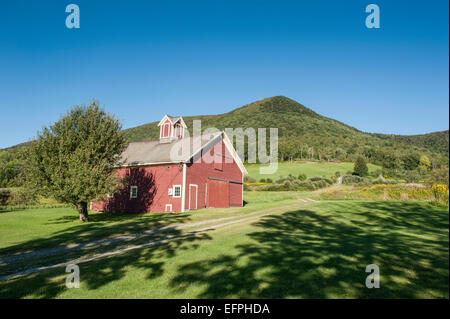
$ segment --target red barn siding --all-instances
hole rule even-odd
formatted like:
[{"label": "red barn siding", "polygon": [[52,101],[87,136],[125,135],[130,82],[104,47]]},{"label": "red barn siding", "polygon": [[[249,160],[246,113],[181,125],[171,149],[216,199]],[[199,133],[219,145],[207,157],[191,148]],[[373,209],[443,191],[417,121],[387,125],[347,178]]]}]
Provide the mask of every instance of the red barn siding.
[{"label": "red barn siding", "polygon": [[130,191],[129,187],[125,188],[122,192],[115,194],[113,198],[97,203],[92,203],[91,209],[99,211],[143,212],[161,212],[165,211],[166,204],[172,204],[172,211],[181,211],[181,203],[182,197],[178,198],[168,195],[168,189],[173,187],[173,185],[182,185],[182,178],[183,172],[182,165],[176,164],[151,166],[136,168],[124,168],[118,169],[120,177],[124,178],[128,172],[131,179],[130,186],[137,184],[138,188],[138,198],[130,198]]},{"label": "red barn siding", "polygon": [[[212,148],[191,164],[187,164],[186,177],[186,188],[189,189],[189,184],[194,184],[198,185],[198,208],[209,207],[211,206],[207,203],[208,191],[210,196],[217,196],[228,197],[225,201],[225,199],[220,203],[229,203],[224,207],[228,207],[232,202],[234,206],[242,206],[242,184],[226,183],[234,186],[227,186],[227,193],[218,192],[214,189],[209,189],[208,182],[210,177],[227,180],[231,180],[241,182],[243,181],[243,175],[239,167],[222,141],[219,141],[221,147],[215,148],[217,147]],[[221,156],[222,160],[222,165],[218,165],[213,162],[211,163],[206,163],[204,158],[209,156],[211,158],[217,158],[217,156]],[[188,197],[185,200],[185,208],[189,207]]]},{"label": "red barn siding", "polygon": [[229,182],[227,181],[209,179],[207,183],[209,193],[207,196],[207,204],[206,202],[207,207],[225,208],[230,206],[230,189]]},{"label": "red barn siding", "polygon": [[[170,203],[172,212],[182,212],[182,199],[184,193],[184,209],[198,209],[206,207],[219,207],[242,206],[243,174],[222,140],[215,144],[220,147],[213,147],[192,163],[186,164],[186,177],[185,189],[183,189],[183,164],[158,165],[135,168],[124,168],[118,169],[121,178],[129,178],[130,186],[134,185],[138,186],[138,198],[130,198],[130,191],[128,187],[111,198],[97,203],[92,203],[91,209],[99,211],[144,212],[162,212],[166,210],[166,205]],[[182,196],[178,198],[168,195],[168,189],[175,185],[181,185],[181,192]],[[223,163],[218,164],[216,160],[207,164],[208,158],[217,160],[221,158]],[[236,181],[242,183],[234,183],[229,181]]]},{"label": "red barn siding", "polygon": [[242,190],[243,185],[241,184],[233,183],[229,183],[229,188],[230,188],[229,192],[230,196],[229,202],[229,206],[238,206],[238,207],[243,205]]}]

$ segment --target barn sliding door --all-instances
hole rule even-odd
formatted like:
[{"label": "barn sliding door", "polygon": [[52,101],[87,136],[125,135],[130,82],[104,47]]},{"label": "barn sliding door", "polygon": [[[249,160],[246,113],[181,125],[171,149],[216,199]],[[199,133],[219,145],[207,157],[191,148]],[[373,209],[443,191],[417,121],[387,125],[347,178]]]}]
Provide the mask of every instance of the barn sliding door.
[{"label": "barn sliding door", "polygon": [[229,182],[220,180],[213,180],[208,180],[207,193],[207,206],[210,207],[225,208],[230,206],[229,193]]}]

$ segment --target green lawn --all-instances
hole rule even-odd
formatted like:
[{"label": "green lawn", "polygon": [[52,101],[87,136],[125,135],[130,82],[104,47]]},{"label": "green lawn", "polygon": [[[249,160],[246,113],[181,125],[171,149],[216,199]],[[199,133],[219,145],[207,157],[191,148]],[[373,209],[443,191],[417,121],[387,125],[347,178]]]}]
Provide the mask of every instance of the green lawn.
[{"label": "green lawn", "polygon": [[[278,168],[276,173],[268,175],[266,174],[260,174],[259,168],[268,165],[258,164],[246,164],[246,169],[248,170],[249,176],[255,178],[258,182],[262,178],[270,178],[274,180],[282,176],[286,177],[291,174],[297,177],[300,173],[305,174],[308,178],[316,176],[329,177],[333,176],[337,170],[342,174],[340,175],[345,175],[349,171],[353,170],[354,163],[342,162],[344,163],[312,162],[294,162],[290,163],[286,162],[278,163]],[[381,167],[368,163],[369,172],[371,172],[381,168]]]},{"label": "green lawn", "polygon": [[[449,298],[448,212],[420,202],[356,201],[330,201],[303,204],[297,199],[298,193],[245,193],[248,206],[233,210],[204,210],[188,214],[131,215],[130,218],[98,217],[98,221],[86,224],[76,224],[72,212],[55,209],[23,211],[20,220],[36,215],[34,220],[47,230],[37,236],[25,235],[28,231],[16,227],[0,229],[3,252],[12,246],[20,249],[19,243],[27,248],[36,244],[39,236],[50,241],[67,236],[80,235],[91,236],[95,233],[108,232],[109,227],[128,230],[135,226],[146,227],[170,223],[179,215],[182,219],[191,220],[228,214],[235,214],[276,206],[271,215],[180,238],[161,244],[80,264],[81,289],[67,289],[65,285],[65,267],[0,282],[0,297],[21,298],[320,298]],[[374,263],[380,267],[381,289],[369,289],[365,287],[365,266]],[[6,216],[20,212],[0,213],[0,226],[7,219],[10,226],[15,223]],[[30,237],[12,240],[15,233]],[[34,228],[27,222],[21,221],[29,230]],[[4,244],[4,238],[10,238],[13,244]],[[11,233],[5,237],[4,231]]]},{"label": "green lawn", "polygon": [[245,199],[246,203],[244,207],[239,208],[213,209],[205,209],[183,213],[154,213],[150,214],[142,213],[118,213],[110,214],[91,212],[89,216],[90,222],[84,224],[79,222],[76,209],[70,208],[49,208],[20,210],[8,212],[0,212],[0,255],[25,252],[27,251],[72,243],[75,237],[79,241],[89,241],[114,235],[138,232],[154,228],[158,228],[184,222],[191,222],[227,216],[231,216],[278,206],[282,203],[289,204],[298,202],[298,198],[305,197],[318,197],[310,193],[280,192],[272,193],[270,197],[261,192],[246,192]]}]

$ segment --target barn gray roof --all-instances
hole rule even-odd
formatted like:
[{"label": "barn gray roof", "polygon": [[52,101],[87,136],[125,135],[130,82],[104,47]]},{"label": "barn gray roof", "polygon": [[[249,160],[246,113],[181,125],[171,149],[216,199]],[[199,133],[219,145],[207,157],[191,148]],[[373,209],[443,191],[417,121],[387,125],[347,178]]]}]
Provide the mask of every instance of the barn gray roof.
[{"label": "barn gray roof", "polygon": [[[172,163],[187,162],[197,153],[209,143],[221,136],[222,132],[215,132],[217,133],[190,137],[186,137],[182,139],[178,139],[171,142],[149,141],[135,142],[129,143],[126,149],[121,155],[122,166],[133,166]],[[184,150],[183,155],[181,150]]]}]

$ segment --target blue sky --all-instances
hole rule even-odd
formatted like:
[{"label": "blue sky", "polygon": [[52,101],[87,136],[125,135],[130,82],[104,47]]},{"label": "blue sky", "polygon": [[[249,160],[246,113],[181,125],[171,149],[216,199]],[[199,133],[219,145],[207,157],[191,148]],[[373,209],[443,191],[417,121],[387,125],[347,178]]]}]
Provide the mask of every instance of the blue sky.
[{"label": "blue sky", "polygon": [[[0,11],[0,148],[31,140],[42,126],[51,124],[73,105],[87,103],[95,97],[107,111],[114,113],[126,128],[158,120],[166,113],[173,115],[194,115],[223,113],[259,99],[276,95],[287,96],[311,108],[318,113],[341,121],[366,132],[417,134],[448,129],[449,101],[448,1],[441,0],[431,1],[324,1],[320,0],[274,1],[255,0],[129,1],[18,1],[3,2]],[[381,29],[365,28],[365,6],[375,2],[381,10]],[[65,6],[71,3],[79,5],[81,13],[81,29],[67,29]]]}]

